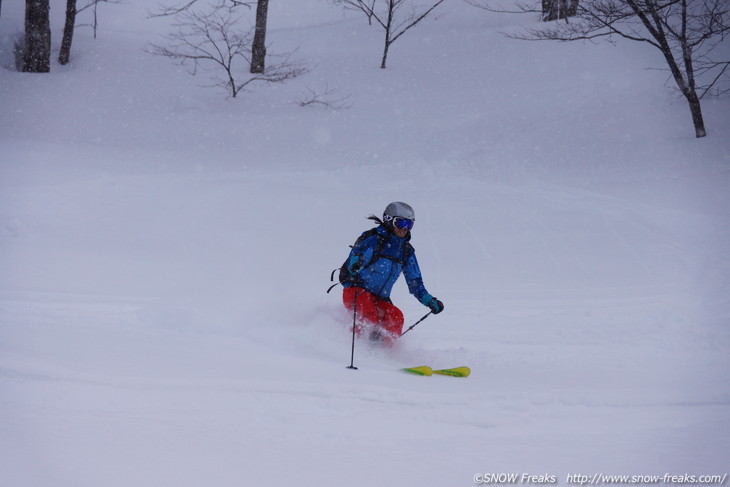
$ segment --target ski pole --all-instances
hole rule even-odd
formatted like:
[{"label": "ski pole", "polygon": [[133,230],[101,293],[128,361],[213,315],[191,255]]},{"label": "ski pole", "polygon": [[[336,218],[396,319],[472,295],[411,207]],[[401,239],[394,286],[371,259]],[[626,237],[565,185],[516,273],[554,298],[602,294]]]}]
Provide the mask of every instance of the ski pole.
[{"label": "ski pole", "polygon": [[353,321],[352,338],[351,359],[351,363],[347,368],[349,369],[358,370],[358,368],[354,366],[354,349],[355,345],[356,323],[356,311],[357,299],[359,295],[362,291],[355,293],[353,305]]},{"label": "ski pole", "polygon": [[411,330],[433,313],[433,311],[431,311],[429,312],[412,325],[400,335],[401,337]]}]

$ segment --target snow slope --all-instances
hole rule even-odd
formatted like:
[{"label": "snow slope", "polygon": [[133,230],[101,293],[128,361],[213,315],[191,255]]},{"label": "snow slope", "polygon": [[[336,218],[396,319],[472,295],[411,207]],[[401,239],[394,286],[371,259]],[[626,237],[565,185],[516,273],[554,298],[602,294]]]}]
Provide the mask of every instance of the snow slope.
[{"label": "snow slope", "polygon": [[[312,72],[285,85],[259,87],[232,100],[168,61],[142,51],[169,29],[169,19],[148,19],[146,1],[102,6],[98,39],[86,27],[77,30],[71,64],[44,76],[12,72],[11,40],[22,30],[22,5],[4,2],[0,19],[0,406],[0,487],[27,487],[259,485],[473,486],[475,473],[513,473],[555,476],[556,483],[569,484],[568,475],[723,475],[728,472],[730,304],[730,104],[721,98],[703,102],[709,137],[695,140],[686,104],[665,87],[659,56],[645,46],[522,43],[499,34],[531,24],[533,18],[487,13],[454,0],[393,45],[387,70],[379,70],[381,34],[364,19],[321,0],[271,2],[268,52],[293,50]],[[349,317],[336,293],[325,295],[330,271],[341,263],[356,235],[370,227],[364,218],[394,200],[408,201],[418,213],[413,238],[428,289],[446,303],[445,313],[427,318],[388,353],[359,341],[355,345],[356,372],[350,369]],[[408,376],[397,369],[425,363],[435,367],[470,365],[469,379]],[[341,110],[297,106],[297,98],[332,88],[352,106]],[[410,325],[427,312],[400,282],[393,295]],[[54,49],[58,49],[64,9],[53,3]]]}]

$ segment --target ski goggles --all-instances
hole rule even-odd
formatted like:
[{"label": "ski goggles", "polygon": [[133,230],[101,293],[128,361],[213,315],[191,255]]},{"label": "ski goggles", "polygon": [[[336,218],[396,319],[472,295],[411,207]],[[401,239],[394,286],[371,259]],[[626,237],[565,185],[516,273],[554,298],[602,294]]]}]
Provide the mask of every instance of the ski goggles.
[{"label": "ski goggles", "polygon": [[400,229],[406,229],[410,231],[413,227],[414,225],[414,221],[406,218],[398,217],[394,217],[392,220],[394,227]]}]

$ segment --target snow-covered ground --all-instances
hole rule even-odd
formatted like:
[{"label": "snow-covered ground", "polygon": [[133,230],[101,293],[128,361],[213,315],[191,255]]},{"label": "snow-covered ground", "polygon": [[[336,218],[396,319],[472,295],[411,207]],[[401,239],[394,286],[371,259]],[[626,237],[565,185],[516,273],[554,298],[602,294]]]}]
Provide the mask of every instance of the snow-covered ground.
[{"label": "snow-covered ground", "polygon": [[[285,85],[261,86],[232,100],[210,87],[206,72],[191,78],[184,69],[142,50],[169,29],[170,19],[147,19],[148,1],[132,0],[100,8],[98,39],[84,26],[76,32],[71,63],[42,76],[12,72],[12,40],[22,29],[22,2],[3,2],[0,35],[0,487],[316,486],[473,486],[475,474],[512,473],[554,476],[556,483],[568,485],[568,475],[725,475],[730,447],[730,104],[727,99],[704,101],[708,138],[695,139],[686,103],[666,88],[659,54],[640,44],[550,44],[512,41],[499,33],[529,25],[534,18],[490,13],[453,0],[393,45],[387,70],[379,69],[382,34],[354,12],[344,12],[324,0],[278,0],[269,7],[269,52],[295,51],[312,72]],[[354,371],[350,370],[350,316],[342,309],[338,289],[327,296],[330,271],[343,262],[349,244],[370,225],[364,218],[398,199],[412,204],[418,215],[413,237],[427,288],[447,305],[443,314],[429,317],[387,353],[356,341]],[[426,364],[436,367],[469,365],[469,379],[409,376],[398,368]],[[297,106],[297,98],[329,90],[352,106],[341,110]],[[426,312],[399,282],[393,296],[411,325]],[[64,2],[52,2],[54,50],[57,54]]]}]

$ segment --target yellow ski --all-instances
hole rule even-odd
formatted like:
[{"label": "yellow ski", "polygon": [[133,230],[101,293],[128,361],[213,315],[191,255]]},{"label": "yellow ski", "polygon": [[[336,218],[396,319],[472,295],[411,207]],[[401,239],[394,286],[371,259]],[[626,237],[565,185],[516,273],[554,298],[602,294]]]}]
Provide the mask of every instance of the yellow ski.
[{"label": "yellow ski", "polygon": [[431,376],[433,372],[433,370],[428,366],[417,366],[419,367],[406,368],[400,369],[402,370],[409,373],[416,374],[414,375]]},{"label": "yellow ski", "polygon": [[435,370],[428,366],[418,366],[416,367],[406,368],[400,369],[406,372],[417,375],[426,376],[430,376],[434,374],[456,377],[468,377],[471,371],[470,371],[469,367],[464,366],[453,368]]},{"label": "yellow ski", "polygon": [[433,374],[445,375],[455,377],[468,377],[471,371],[470,371],[469,367],[463,366],[459,367],[447,369],[432,370]]}]

